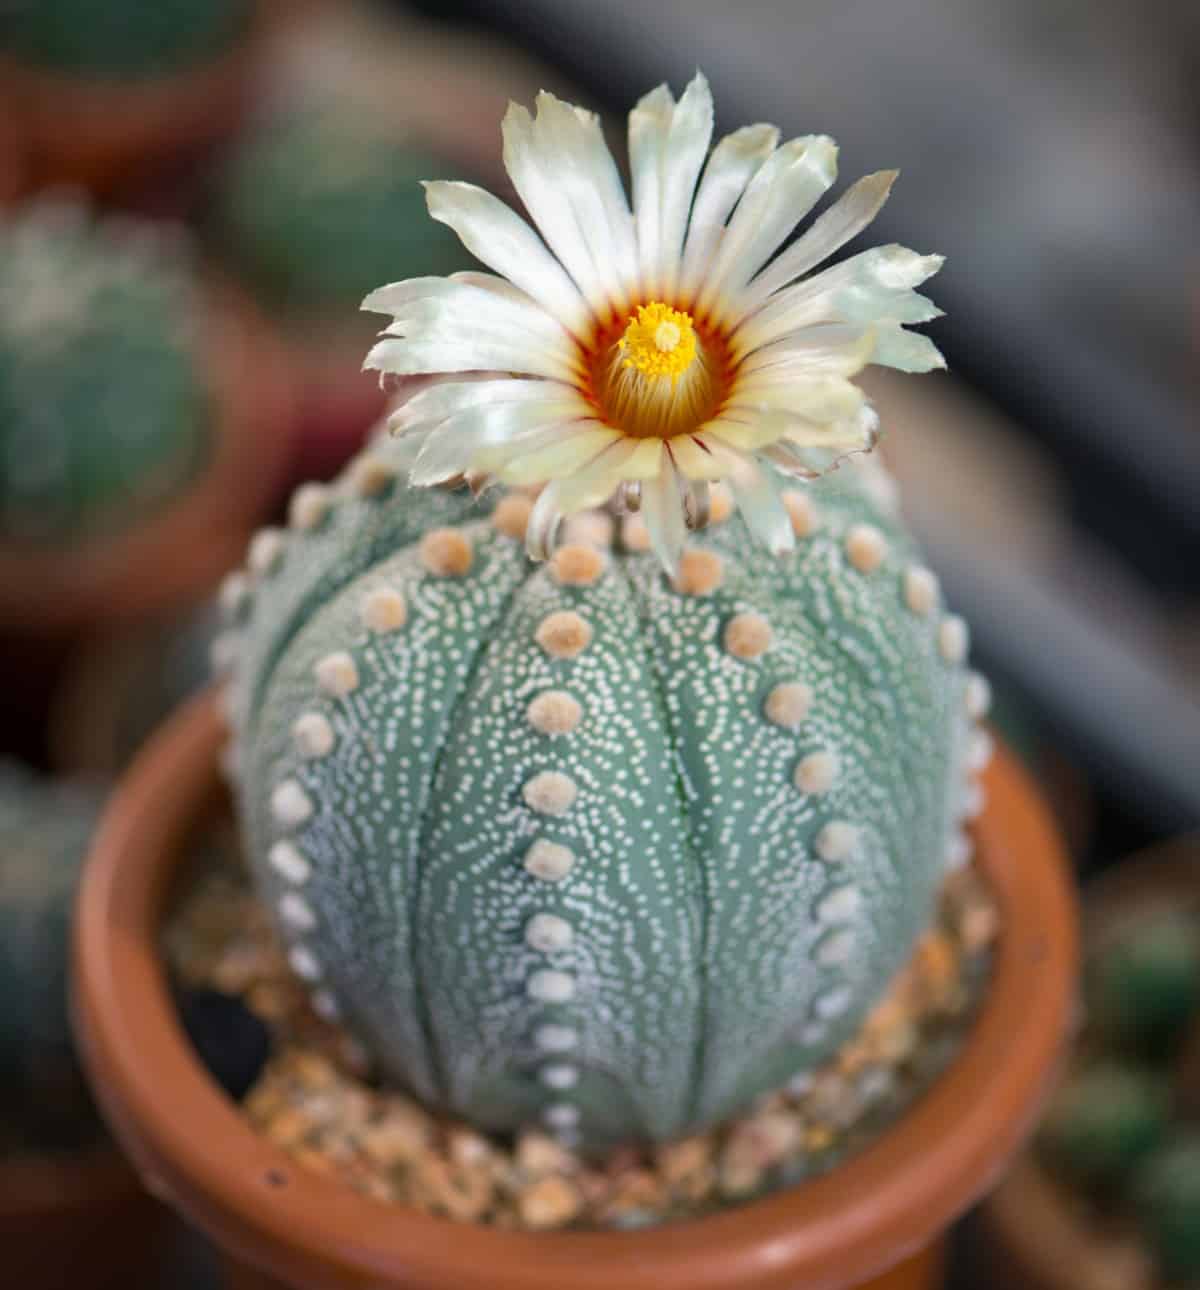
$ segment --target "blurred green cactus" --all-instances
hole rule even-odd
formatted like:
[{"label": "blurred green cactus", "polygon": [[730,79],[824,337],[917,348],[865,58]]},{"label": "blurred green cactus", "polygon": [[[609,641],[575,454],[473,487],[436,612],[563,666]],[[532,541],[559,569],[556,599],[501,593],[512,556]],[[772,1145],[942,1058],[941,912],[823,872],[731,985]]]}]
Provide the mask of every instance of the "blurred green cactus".
[{"label": "blurred green cactus", "polygon": [[1061,1169],[1087,1185],[1120,1184],[1143,1158],[1162,1143],[1166,1135],[1171,1102],[1164,1080],[1158,1075],[1108,1061],[1076,1074],[1058,1091],[1041,1129],[1041,1144]]},{"label": "blurred green cactus", "polygon": [[69,544],[87,536],[129,528],[179,493],[203,466],[209,447],[209,400],[195,338],[199,300],[184,250],[168,232],[132,219],[95,220],[85,207],[61,199],[43,199],[0,217],[0,535],[4,540]]},{"label": "blurred green cactus", "polygon": [[421,181],[440,176],[445,164],[360,110],[318,98],[315,102],[278,111],[242,137],[219,184],[213,211],[214,233],[243,272],[277,308],[307,315],[333,309],[355,315],[365,293],[395,273],[441,274],[468,267],[470,260],[450,231],[428,219]]},{"label": "blurred green cactus", "polygon": [[15,763],[0,763],[0,1096],[3,1100],[1,1135],[37,1145],[69,1144],[88,1137],[95,1130],[89,1100],[74,1058],[67,1003],[70,923],[77,878],[99,810],[99,799],[81,788],[42,780]]},{"label": "blurred green cactus", "polygon": [[1086,973],[1086,994],[1090,1024],[1095,1032],[1119,1044],[1156,1056],[1165,1056],[1179,1042],[1190,1016],[1200,1009],[1200,922],[1182,911],[1168,909],[1141,920],[1090,957]]},{"label": "blurred green cactus", "polygon": [[251,0],[86,0],[8,0],[0,10],[0,48],[24,62],[63,74],[106,80],[150,79],[174,73],[215,57],[233,45],[247,28],[254,5]]},{"label": "blurred green cactus", "polygon": [[1177,1138],[1148,1160],[1138,1175],[1135,1187],[1137,1206],[1142,1226],[1160,1268],[1171,1281],[1192,1285],[1200,1275],[1200,1133],[1192,1131]]}]

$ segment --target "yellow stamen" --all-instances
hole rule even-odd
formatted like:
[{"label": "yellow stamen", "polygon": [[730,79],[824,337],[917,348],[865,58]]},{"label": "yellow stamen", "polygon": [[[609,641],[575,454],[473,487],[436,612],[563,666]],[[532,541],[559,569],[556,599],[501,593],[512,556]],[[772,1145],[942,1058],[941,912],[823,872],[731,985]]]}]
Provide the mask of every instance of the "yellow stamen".
[{"label": "yellow stamen", "polygon": [[636,315],[631,318],[618,345],[623,355],[622,367],[636,369],[643,377],[669,380],[673,389],[683,373],[691,366],[697,355],[697,341],[691,317],[684,311],[674,309],[658,300],[638,307]]}]

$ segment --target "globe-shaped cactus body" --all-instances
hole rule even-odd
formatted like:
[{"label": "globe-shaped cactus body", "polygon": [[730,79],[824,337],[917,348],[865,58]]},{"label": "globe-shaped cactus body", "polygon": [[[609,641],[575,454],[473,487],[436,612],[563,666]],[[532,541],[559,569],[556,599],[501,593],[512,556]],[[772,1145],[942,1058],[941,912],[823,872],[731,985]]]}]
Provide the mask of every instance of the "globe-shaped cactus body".
[{"label": "globe-shaped cactus body", "polygon": [[971,771],[987,761],[988,737],[970,722],[986,705],[986,685],[965,670],[966,628],[938,607],[937,585],[893,511],[887,479],[848,467],[788,499],[799,540],[794,554],[773,562],[756,549],[720,494],[674,585],[662,573],[637,516],[575,515],[553,562],[530,564],[522,545],[529,498],[404,489],[394,481],[403,440],[377,443],[330,489],[307,485],[292,501],[292,532],[262,532],[223,596],[233,625],[216,641],[216,663],[233,673],[228,703],[237,732],[229,760],[252,864],[319,1011],[345,1016],[390,1076],[426,1100],[495,1131],[539,1121],[592,1149],[623,1140],[668,1138],[726,1116],[827,1057],[854,1032],[928,923],[945,868],[967,858],[961,819],[979,806]]},{"label": "globe-shaped cactus body", "polygon": [[1173,1283],[1192,1285],[1200,1274],[1200,1134],[1193,1132],[1183,1135],[1149,1159],[1137,1176],[1135,1190],[1142,1228],[1163,1272]]},{"label": "globe-shaped cactus body", "polygon": [[180,246],[169,235],[134,220],[94,221],[83,207],[47,199],[0,219],[0,540],[65,545],[89,536],[128,529],[175,497],[203,467],[211,447],[210,402],[195,338],[199,296]]},{"label": "globe-shaped cactus body", "polygon": [[89,1103],[73,1055],[67,1000],[70,919],[76,883],[100,804],[89,792],[62,784],[43,782],[14,763],[0,763],[0,1093],[3,1121],[17,1127],[23,1139],[46,1141],[83,1137],[93,1126]]},{"label": "globe-shaped cactus body", "polygon": [[216,56],[231,46],[247,27],[252,9],[251,0],[104,0],[12,0],[0,14],[0,48],[27,64],[75,76],[109,80],[141,79],[164,76]]},{"label": "globe-shaped cactus body", "polygon": [[1073,1076],[1058,1093],[1040,1133],[1043,1147],[1063,1169],[1087,1185],[1104,1185],[1122,1182],[1142,1159],[1161,1145],[1167,1135],[1170,1104],[1169,1092],[1163,1080],[1150,1072],[1108,1061]]},{"label": "globe-shaped cactus body", "polygon": [[1166,1056],[1183,1041],[1190,1017],[1200,1008],[1200,924],[1187,912],[1166,909],[1152,918],[1143,918],[1111,943],[1100,947],[1087,966],[1086,987],[1090,1018],[1095,1028],[1116,1041],[1155,1057]]},{"label": "globe-shaped cactus body", "polygon": [[213,210],[214,234],[248,277],[277,308],[302,316],[355,311],[367,291],[400,273],[441,274],[468,267],[470,261],[450,231],[428,219],[421,181],[442,176],[447,166],[360,109],[328,102],[318,94],[311,103],[279,109],[245,134],[221,179]]}]

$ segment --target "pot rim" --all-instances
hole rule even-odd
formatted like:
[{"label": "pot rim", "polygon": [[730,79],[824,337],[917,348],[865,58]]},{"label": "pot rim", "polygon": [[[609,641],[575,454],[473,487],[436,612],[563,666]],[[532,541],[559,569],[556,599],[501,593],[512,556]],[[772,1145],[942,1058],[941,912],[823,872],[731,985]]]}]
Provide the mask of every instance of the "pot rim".
[{"label": "pot rim", "polygon": [[44,551],[35,544],[0,542],[0,623],[18,630],[49,631],[68,630],[81,624],[130,622],[182,605],[213,588],[223,573],[240,563],[247,540],[273,498],[285,485],[295,420],[287,357],[257,308],[241,290],[212,274],[205,280],[200,356],[214,402],[211,456],[200,474],[134,529]]},{"label": "pot rim", "polygon": [[203,58],[159,75],[127,78],[75,73],[26,62],[12,54],[0,54],[0,83],[5,84],[29,164],[29,187],[74,183],[96,192],[110,194],[171,155],[218,140],[231,130],[250,101],[251,77],[276,21],[276,11],[285,0],[254,0],[248,22],[229,45]]},{"label": "pot rim", "polygon": [[1034,788],[1011,754],[1000,748],[986,776],[988,808],[975,826],[976,854],[999,905],[1002,929],[986,998],[957,1058],[909,1112],[868,1146],[822,1177],[695,1221],[625,1232],[528,1233],[455,1223],[373,1200],[298,1165],[254,1130],[199,1063],[178,1021],[157,939],[171,884],[194,824],[219,801],[218,751],[225,734],[212,691],[187,703],[147,745],[113,797],[94,841],[81,884],[75,933],[74,987],[77,1035],[101,1105],[151,1190],[174,1204],[228,1250],[293,1284],[327,1287],[405,1286],[409,1290],[563,1290],[609,1290],[617,1278],[629,1290],[729,1290],[729,1286],[837,1288],[870,1276],[926,1245],[993,1183],[1032,1127],[1064,1050],[1074,1003],[1077,947],[1074,898],[1059,837]]}]

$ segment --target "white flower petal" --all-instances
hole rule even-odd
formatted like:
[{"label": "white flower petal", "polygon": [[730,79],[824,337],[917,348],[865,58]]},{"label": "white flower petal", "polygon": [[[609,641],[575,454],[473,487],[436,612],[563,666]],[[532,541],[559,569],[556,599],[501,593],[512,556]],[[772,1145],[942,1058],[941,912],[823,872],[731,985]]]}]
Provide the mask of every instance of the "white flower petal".
[{"label": "white flower petal", "polygon": [[[388,417],[388,428],[399,433],[420,425],[433,425],[454,414],[474,407],[507,403],[538,402],[551,398],[567,398],[576,393],[572,385],[548,380],[527,378],[523,379],[487,379],[476,381],[446,381],[433,384],[413,395]],[[586,407],[581,398],[580,405]]]},{"label": "white flower petal", "polygon": [[725,477],[728,467],[723,458],[714,454],[705,439],[711,421],[694,434],[677,435],[667,441],[667,447],[679,473],[688,480],[707,481],[719,481]]},{"label": "white flower petal", "polygon": [[654,291],[673,298],[677,291],[689,213],[699,176],[710,144],[713,126],[713,103],[707,79],[697,72],[674,109],[660,170],[660,261]]},{"label": "white flower petal", "polygon": [[469,252],[523,290],[576,335],[586,336],[590,328],[590,313],[575,284],[532,229],[513,210],[485,190],[463,182],[433,181],[424,184],[430,216],[453,229]]},{"label": "white flower petal", "polygon": [[722,237],[712,266],[703,283],[696,303],[701,312],[719,324],[736,316],[735,297],[827,190],[836,176],[837,145],[828,136],[810,136],[787,142],[766,161],[751,180]]},{"label": "white flower petal", "polygon": [[751,282],[739,301],[739,312],[746,314],[757,308],[774,292],[821,263],[870,224],[887,198],[899,172],[892,170],[877,172],[858,180],[789,247],[785,250]]},{"label": "white flower petal", "polygon": [[578,405],[569,401],[502,404],[475,408],[460,413],[444,421],[426,437],[423,448],[412,469],[410,482],[415,486],[433,485],[475,468],[481,449],[508,444],[524,432],[562,425],[579,416]]},{"label": "white flower petal", "polygon": [[626,291],[613,243],[610,222],[592,166],[594,154],[582,145],[586,119],[550,93],[538,94],[536,119],[522,106],[511,103],[503,121],[504,163],[516,189],[544,239],[580,289],[596,316],[606,318],[614,304],[620,308],[626,301]]},{"label": "white flower petal", "polygon": [[663,83],[642,97],[628,117],[628,146],[632,186],[632,199],[640,285],[643,292],[650,294],[661,259],[660,246],[663,195],[661,189],[663,154],[674,110],[674,99],[668,87]]},{"label": "white flower petal", "polygon": [[[393,320],[384,331],[384,336],[405,336],[415,332],[424,339],[437,334],[494,334],[501,339],[509,339],[515,334],[522,334],[560,352],[566,361],[577,362],[577,347],[570,335],[557,320],[533,303],[509,298],[473,285],[446,279],[431,279],[386,288]],[[437,287],[401,300],[401,288],[422,281],[437,283]],[[369,300],[384,293],[373,293]]]},{"label": "white flower petal", "polygon": [[469,270],[460,270],[449,275],[451,281],[464,283],[497,294],[520,304],[537,305],[535,301],[526,293],[505,278],[498,275]]},{"label": "white flower petal", "polygon": [[513,460],[499,472],[501,481],[516,485],[534,484],[568,475],[579,469],[606,447],[625,438],[620,432],[593,422],[579,422],[573,427],[564,427],[561,435],[544,447],[521,455]]},{"label": "white flower petal", "polygon": [[[843,377],[818,371],[787,370],[783,373],[787,379],[768,382],[739,382],[726,407],[726,412],[741,421],[753,416],[783,413],[821,423],[856,416],[867,398],[858,386]],[[777,376],[776,369],[771,369],[768,375]]]},{"label": "white flower petal", "polygon": [[517,338],[508,341],[483,333],[476,336],[453,335],[424,337],[420,340],[390,337],[378,342],[368,354],[363,368],[404,375],[496,370],[530,374],[568,382],[573,380],[575,368],[558,349]]},{"label": "white flower petal", "polygon": [[931,340],[924,335],[908,331],[898,325],[883,323],[876,330],[876,342],[871,361],[875,364],[892,367],[898,370],[916,373],[946,368],[945,359]]},{"label": "white flower petal", "polygon": [[914,322],[927,321],[942,314],[929,300],[910,289],[938,271],[944,261],[941,256],[922,256],[904,247],[894,245],[871,248],[774,295],[763,308],[743,321],[732,336],[734,358],[765,345],[792,332],[824,322],[851,322],[869,324],[879,321]]},{"label": "white flower petal", "polygon": [[795,418],[789,414],[778,412],[769,412],[755,415],[741,421],[731,417],[720,417],[708,423],[704,428],[704,436],[707,443],[719,442],[740,452],[752,453],[783,437]]},{"label": "white flower petal", "polygon": [[641,495],[641,515],[646,525],[651,547],[662,565],[673,578],[678,573],[679,561],[687,536],[684,508],[685,484],[669,457],[664,455],[661,468],[655,477],[643,481]]},{"label": "white flower petal", "polygon": [[739,363],[736,391],[742,390],[742,378],[769,373],[768,379],[778,382],[785,379],[786,372],[821,372],[828,375],[848,377],[854,375],[870,362],[875,348],[875,329],[843,324],[826,324],[800,330],[754,351]]},{"label": "white flower petal", "polygon": [[728,217],[751,179],[778,144],[779,132],[774,126],[759,124],[740,129],[721,139],[709,157],[696,197],[687,233],[680,282],[680,292],[686,300],[697,290],[719,243]]},{"label": "white flower petal", "polygon": [[[564,515],[603,505],[623,481],[632,477],[651,478],[661,470],[662,442],[636,441],[624,438],[614,442],[600,452],[575,475],[552,482],[556,503]],[[649,451],[639,451],[647,444]]]},{"label": "white flower petal", "polygon": [[743,519],[753,535],[774,555],[782,555],[794,549],[795,537],[789,513],[783,503],[776,483],[770,472],[746,456],[729,451],[730,469],[726,478]]}]

